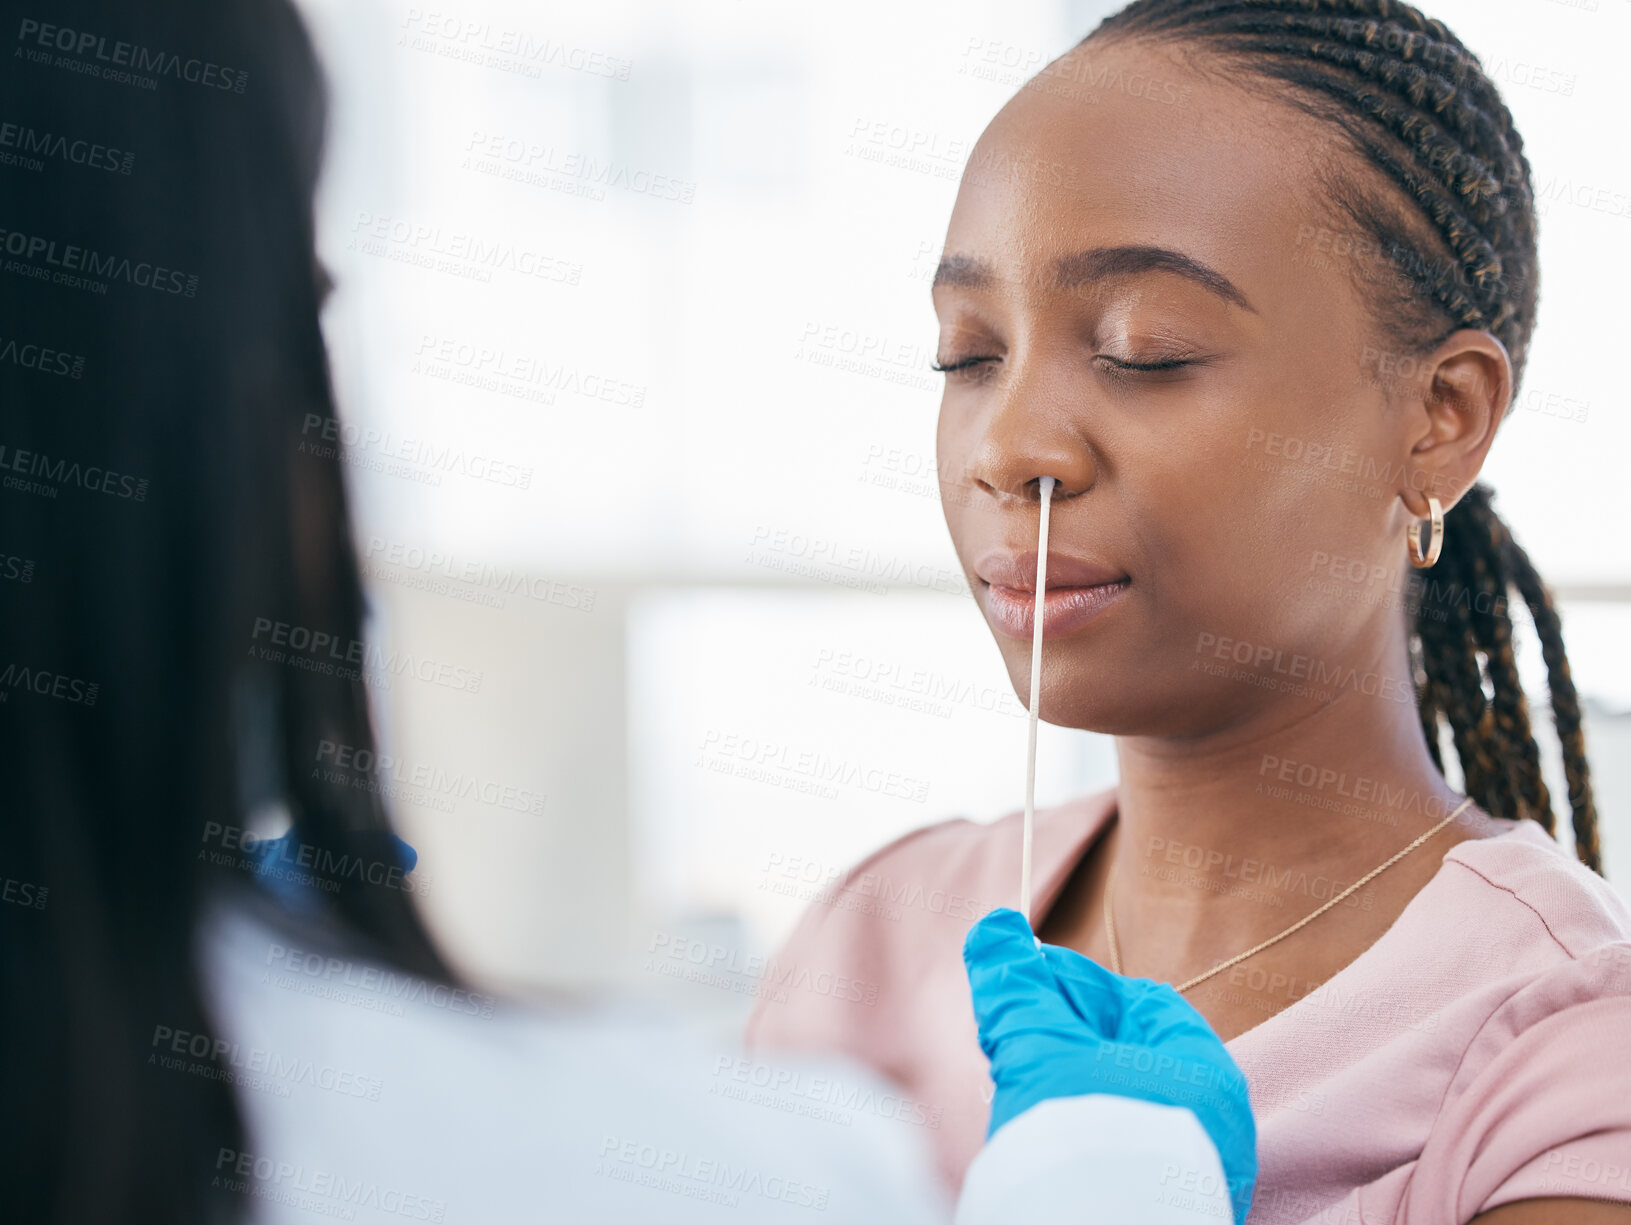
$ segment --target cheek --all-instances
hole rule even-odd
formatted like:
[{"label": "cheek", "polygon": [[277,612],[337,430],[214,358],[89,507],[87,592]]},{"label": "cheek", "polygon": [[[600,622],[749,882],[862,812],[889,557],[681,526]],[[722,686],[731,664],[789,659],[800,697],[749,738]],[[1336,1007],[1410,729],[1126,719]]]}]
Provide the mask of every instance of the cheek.
[{"label": "cheek", "polygon": [[1343,626],[1364,616],[1364,604],[1338,602],[1309,587],[1312,572],[1335,556],[1363,560],[1367,564],[1385,564],[1391,489],[1385,481],[1359,481],[1368,459],[1374,472],[1398,471],[1397,457],[1382,456],[1376,426],[1352,405],[1304,395],[1296,398],[1261,397],[1206,422],[1184,447],[1161,463],[1146,455],[1147,486],[1139,502],[1161,508],[1141,527],[1154,560],[1162,601],[1184,625],[1186,636],[1206,632],[1272,647],[1302,649],[1343,632]]},{"label": "cheek", "polygon": [[[1271,633],[1295,595],[1309,554],[1332,520],[1331,491],[1287,455],[1302,452],[1289,431],[1308,432],[1309,415],[1279,407],[1289,400],[1272,393],[1242,396],[1186,417],[1184,436],[1145,440],[1123,468],[1126,482],[1138,489],[1131,501],[1145,510],[1133,523],[1139,553],[1149,560],[1158,602],[1195,628],[1218,632],[1242,632],[1249,624]],[[1317,424],[1314,431],[1327,438],[1331,431]]]},{"label": "cheek", "polygon": [[951,414],[942,409],[937,420],[935,461],[940,490],[942,511],[955,547],[961,555],[960,529],[963,510],[968,500],[968,493],[961,480],[961,474],[967,469],[967,442],[953,425]]}]

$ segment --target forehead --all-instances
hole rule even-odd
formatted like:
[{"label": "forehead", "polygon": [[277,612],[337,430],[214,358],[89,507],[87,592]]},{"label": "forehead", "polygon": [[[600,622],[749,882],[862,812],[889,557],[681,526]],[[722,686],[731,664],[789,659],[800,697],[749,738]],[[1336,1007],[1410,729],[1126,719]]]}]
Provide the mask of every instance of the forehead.
[{"label": "forehead", "polygon": [[972,257],[990,265],[999,278],[1032,280],[1050,273],[1057,260],[1083,248],[1149,245],[1177,249],[1223,271],[1232,279],[1253,279],[1289,265],[1300,229],[1327,211],[1315,196],[1314,160],[1339,156],[1332,131],[1288,105],[1230,84],[1224,68],[1202,73],[1174,44],[1089,44],[1059,59],[1021,91],[988,126],[968,159],[944,247],[948,257]]}]

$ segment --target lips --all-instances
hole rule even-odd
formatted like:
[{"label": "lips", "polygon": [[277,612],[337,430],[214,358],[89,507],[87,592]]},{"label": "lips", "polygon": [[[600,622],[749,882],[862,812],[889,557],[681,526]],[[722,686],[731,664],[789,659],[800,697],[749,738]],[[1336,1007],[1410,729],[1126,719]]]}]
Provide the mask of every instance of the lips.
[{"label": "lips", "polygon": [[[1115,567],[1094,561],[1057,554],[1049,550],[1046,579],[1047,588],[1043,597],[1043,637],[1049,639],[1077,632],[1120,600],[1130,585],[1130,578]],[[973,570],[982,583],[982,602],[994,629],[1017,638],[1032,638],[1035,613],[1036,551],[1023,552],[995,551],[980,558]]]},{"label": "lips", "polygon": [[[976,575],[988,584],[1029,592],[1034,590],[1037,567],[1037,553],[1033,550],[1025,552],[992,551],[980,559],[974,567]],[[1111,566],[1060,554],[1049,550],[1046,580],[1049,591],[1056,587],[1090,587],[1118,582],[1127,579],[1125,572]]]}]

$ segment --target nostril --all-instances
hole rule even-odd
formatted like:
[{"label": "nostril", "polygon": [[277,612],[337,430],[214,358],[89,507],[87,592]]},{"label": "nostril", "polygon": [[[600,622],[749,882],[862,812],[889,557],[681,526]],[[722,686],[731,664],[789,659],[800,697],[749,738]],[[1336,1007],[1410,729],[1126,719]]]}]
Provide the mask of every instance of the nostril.
[{"label": "nostril", "polygon": [[1052,500],[1058,500],[1067,496],[1063,479],[1053,476],[1040,476],[1024,483],[1019,495],[1026,501],[1042,502],[1045,497]]}]

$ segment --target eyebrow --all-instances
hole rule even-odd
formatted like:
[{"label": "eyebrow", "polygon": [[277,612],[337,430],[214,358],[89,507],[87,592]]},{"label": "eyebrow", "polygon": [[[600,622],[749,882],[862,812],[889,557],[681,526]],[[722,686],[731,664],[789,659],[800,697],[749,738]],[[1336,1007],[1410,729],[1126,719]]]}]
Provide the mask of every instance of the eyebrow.
[{"label": "eyebrow", "polygon": [[[1253,313],[1257,313],[1242,291],[1221,273],[1202,262],[1180,252],[1156,246],[1132,245],[1089,249],[1056,259],[1054,264],[1055,278],[1059,288],[1070,289],[1087,283],[1153,272],[1169,272],[1188,279],[1223,299]],[[970,256],[954,255],[943,258],[937,267],[932,286],[987,287],[996,280],[993,269],[984,261]]]}]

